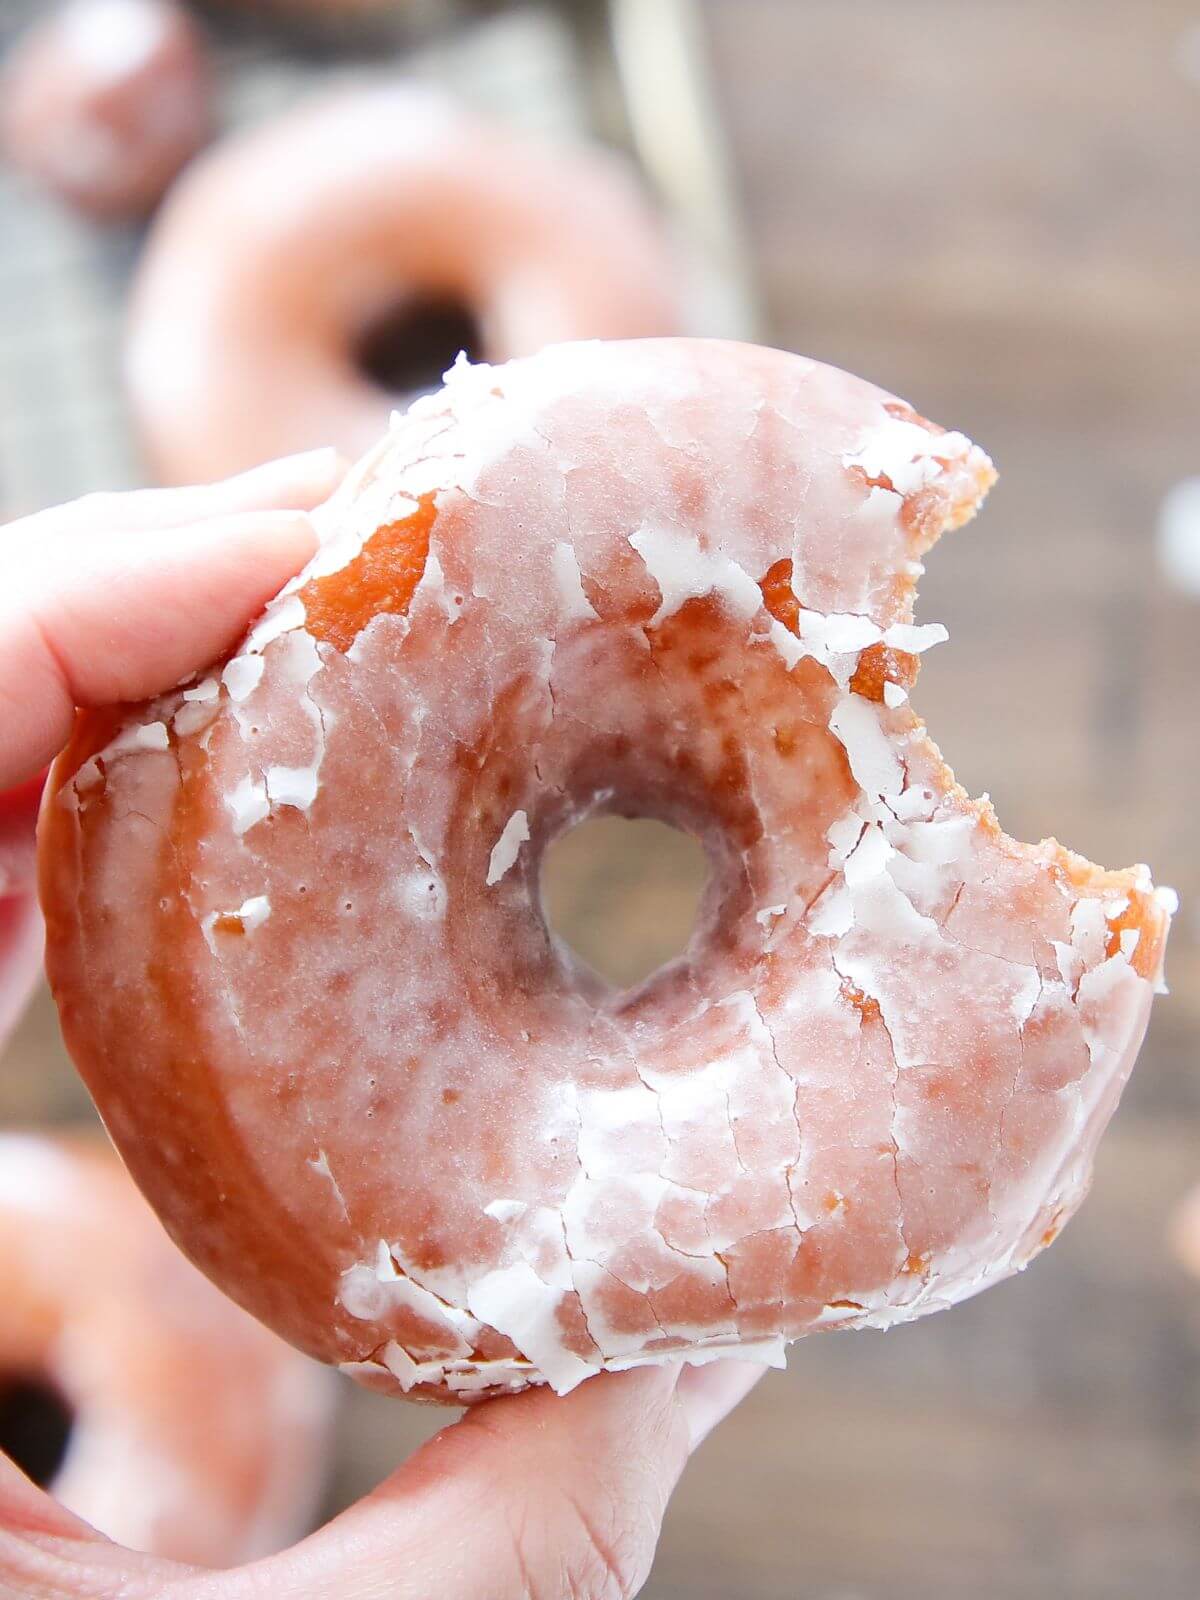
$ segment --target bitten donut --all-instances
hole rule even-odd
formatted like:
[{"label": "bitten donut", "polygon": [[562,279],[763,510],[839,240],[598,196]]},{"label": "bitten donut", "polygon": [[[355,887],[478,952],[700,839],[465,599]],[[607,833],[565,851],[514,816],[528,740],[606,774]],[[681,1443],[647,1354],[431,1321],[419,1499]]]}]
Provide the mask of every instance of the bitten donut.
[{"label": "bitten donut", "polygon": [[[225,663],[155,704],[86,716],[55,770],[40,843],[50,971],[71,1049],[136,1177],[180,1243],[229,1292],[299,1345],[384,1389],[463,1400],[678,1357],[781,1361],[784,1342],[816,1329],[890,1325],[954,1303],[1025,1265],[1073,1213],[1142,1036],[1161,964],[1170,903],[1141,868],[1107,874],[1053,843],[1018,845],[955,782],[908,701],[919,657],[945,630],[912,621],[923,552],[973,513],[994,475],[984,453],[865,382],[800,357],[733,344],[684,340],[566,346],[500,367],[459,365],[441,394],[416,402],[327,507],[322,548]],[[538,876],[546,842],[595,810],[658,817],[700,838],[712,863],[702,914],[686,955],[629,994],[608,991],[546,929]]]},{"label": "bitten donut", "polygon": [[[129,393],[149,463],[164,482],[192,482],[228,475],[270,457],[332,443],[356,457],[379,436],[398,397],[389,384],[370,375],[374,339],[406,388],[433,387],[476,325],[475,354],[497,362],[564,339],[635,337],[680,331],[679,273],[657,220],[625,167],[605,151],[546,147],[484,121],[433,90],[395,84],[338,92],[226,143],[197,164],[171,195],[150,241],[134,291],[126,363]],[[426,383],[407,358],[435,363]]]},{"label": "bitten donut", "polygon": [[[320,1485],[330,1400],[327,1376],[220,1295],[173,1247],[109,1150],[84,1138],[68,1141],[3,1132],[0,1142],[0,1442],[60,1501],[103,1533],[132,1548],[201,1564],[227,1565],[269,1552],[305,1530]],[[70,1427],[61,1461],[49,1432],[38,1436],[36,1412],[54,1402],[62,1407]]]},{"label": "bitten donut", "polygon": [[201,41],[185,10],[173,0],[71,0],[35,27],[15,48],[4,73],[0,101],[3,142],[8,157],[69,203],[103,220],[133,217],[151,210],[186,161],[205,143],[211,128],[211,84]]}]

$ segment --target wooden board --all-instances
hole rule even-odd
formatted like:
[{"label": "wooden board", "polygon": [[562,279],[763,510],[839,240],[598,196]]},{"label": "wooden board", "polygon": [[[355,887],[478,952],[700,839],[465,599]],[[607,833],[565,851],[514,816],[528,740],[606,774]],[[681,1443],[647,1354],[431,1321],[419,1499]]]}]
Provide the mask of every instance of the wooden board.
[{"label": "wooden board", "polygon": [[1160,1008],[1135,1078],[1103,1151],[1093,1195],[1060,1243],[1022,1277],[951,1313],[890,1334],[815,1339],[793,1350],[787,1375],[771,1375],[693,1467],[670,1517],[650,1595],[655,1600],[1122,1600],[1192,1600],[1200,1590],[1200,1295],[1170,1260],[1163,1231],[1175,1201],[1200,1172],[1200,854],[1194,834],[1200,785],[1200,601],[1171,594],[1154,567],[1153,530],[1163,491],[1200,468],[1200,85],[1183,68],[1200,56],[1195,6],[1175,0],[1006,0],[707,0],[716,58],[774,341],[867,374],[991,450],[1002,477],[981,519],[930,556],[920,616],[947,622],[952,641],[930,655],[915,699],[964,783],[992,793],[1008,831],[1033,839],[1051,833],[1112,866],[1143,857],[1184,896],[1169,963],[1173,994]]}]

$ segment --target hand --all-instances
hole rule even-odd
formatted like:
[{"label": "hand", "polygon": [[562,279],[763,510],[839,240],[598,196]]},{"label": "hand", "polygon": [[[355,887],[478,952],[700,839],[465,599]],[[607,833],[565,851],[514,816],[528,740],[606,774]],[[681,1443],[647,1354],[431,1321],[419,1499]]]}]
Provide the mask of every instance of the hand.
[{"label": "hand", "polygon": [[[0,1598],[152,1600],[447,1600],[614,1600],[637,1593],[648,1572],[667,1502],[690,1453],[761,1375],[753,1365],[724,1362],[700,1368],[663,1367],[593,1378],[562,1400],[542,1390],[484,1403],[440,1433],[378,1489],[294,1548],[252,1566],[220,1573],[189,1568],[119,1548],[63,1509],[0,1456]],[[316,452],[208,488],[95,496],[0,529],[0,791],[30,781],[66,741],[76,707],[136,700],[167,690],[232,644],[259,607],[309,559],[317,540],[305,511],[329,494],[341,470],[333,452]],[[31,862],[35,787],[0,812],[0,875],[8,858]],[[31,873],[14,869],[0,884],[0,1035],[4,1031],[4,965],[16,973],[15,943],[5,946],[6,907],[31,906]],[[10,995],[25,982],[23,969],[10,983]]]},{"label": "hand", "polygon": [[33,985],[41,959],[41,926],[33,893],[34,827],[41,788],[37,776],[68,738],[76,706],[135,700],[171,686],[233,641],[248,619],[309,556],[316,538],[305,511],[330,492],[342,470],[334,452],[319,452],[207,488],[91,497],[0,528],[0,1043],[8,1033]]}]

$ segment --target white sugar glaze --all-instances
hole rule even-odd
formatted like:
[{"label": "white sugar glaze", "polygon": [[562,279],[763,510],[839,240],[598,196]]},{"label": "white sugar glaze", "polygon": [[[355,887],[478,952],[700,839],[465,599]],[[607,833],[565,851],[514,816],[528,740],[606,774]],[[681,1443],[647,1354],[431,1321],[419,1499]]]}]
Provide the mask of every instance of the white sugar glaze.
[{"label": "white sugar glaze", "polygon": [[[926,547],[970,515],[993,477],[983,452],[860,380],[795,356],[700,341],[563,346],[500,368],[456,366],[442,392],[412,406],[321,514],[322,551],[258,622],[233,660],[188,690],[86,735],[59,767],[43,867],[53,975],[72,1048],[131,1167],[183,1246],[226,1288],[291,1338],[376,1386],[436,1398],[472,1398],[546,1381],[563,1392],[599,1369],[730,1354],[777,1362],[784,1341],[822,1327],[887,1326],[948,1305],[1024,1265],[1073,1212],[1146,1024],[1170,908],[1143,871],[1105,875],[1051,843],[1021,847],[956,786],[903,693],[941,629],[912,626],[913,583]],[[698,835],[713,865],[700,921],[685,957],[628,996],[610,992],[550,937],[539,904],[539,865],[548,840],[596,808],[658,816]],[[170,750],[133,726],[171,725]]]}]

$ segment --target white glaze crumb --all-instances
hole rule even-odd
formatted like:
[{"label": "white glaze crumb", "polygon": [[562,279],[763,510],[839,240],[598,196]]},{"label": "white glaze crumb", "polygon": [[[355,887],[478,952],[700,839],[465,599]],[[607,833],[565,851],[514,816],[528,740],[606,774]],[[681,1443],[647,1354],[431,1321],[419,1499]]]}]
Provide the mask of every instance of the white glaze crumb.
[{"label": "white glaze crumb", "polygon": [[921,654],[937,644],[947,641],[949,637],[948,630],[940,623],[920,625],[898,623],[890,626],[882,635],[882,643],[896,650],[910,654]]},{"label": "white glaze crumb", "polygon": [[148,723],[136,724],[124,730],[102,753],[106,762],[122,755],[141,752],[166,751],[171,747],[168,729],[164,722],[156,720]]},{"label": "white glaze crumb", "polygon": [[271,641],[294,629],[302,627],[306,619],[304,604],[295,593],[282,595],[279,599],[270,603],[247,637],[242,653],[247,654],[261,653]]},{"label": "white glaze crumb", "polygon": [[518,810],[513,813],[491,852],[486,882],[488,887],[493,886],[504,877],[516,861],[522,844],[529,840],[530,834],[527,813],[523,810]]},{"label": "white glaze crumb", "polygon": [[560,599],[564,618],[568,620],[595,620],[597,615],[584,590],[579,565],[572,546],[562,541],[555,543],[552,554],[553,575]]},{"label": "white glaze crumb", "polygon": [[698,539],[669,528],[644,525],[629,537],[629,543],[641,556],[661,593],[660,606],[649,624],[652,628],[677,611],[687,600],[716,594],[737,618],[747,620],[755,616],[763,604],[762,594],[756,582],[740,565],[722,553],[703,549]]},{"label": "white glaze crumb", "polygon": [[483,1323],[506,1335],[534,1364],[557,1394],[566,1394],[599,1369],[596,1365],[584,1361],[564,1347],[557,1316],[561,1293],[541,1279],[528,1263],[520,1262],[488,1272],[471,1286],[468,1304],[471,1313]]},{"label": "white glaze crumb", "polygon": [[311,807],[319,788],[317,772],[314,767],[288,767],[280,765],[272,765],[266,771],[266,791],[272,805],[287,806],[306,811]]},{"label": "white glaze crumb", "polygon": [[271,912],[270,900],[265,894],[246,898],[235,914],[241,921],[246,932],[249,933],[261,926],[268,920]]},{"label": "white glaze crumb", "polygon": [[933,435],[917,423],[889,417],[870,431],[857,448],[842,457],[845,468],[860,468],[869,479],[886,478],[898,495],[908,496],[930,485],[945,471],[947,463],[963,458],[971,448],[968,441],[959,433]]},{"label": "white glaze crumb", "polygon": [[1156,903],[1166,916],[1173,917],[1178,913],[1180,901],[1178,893],[1173,888],[1163,885],[1153,890],[1153,896]]},{"label": "white glaze crumb", "polygon": [[209,676],[189,688],[185,688],[183,692],[183,699],[188,702],[210,703],[218,698],[220,685],[216,678]]},{"label": "white glaze crumb", "polygon": [[234,833],[239,836],[243,835],[253,826],[264,819],[269,814],[270,806],[265,785],[257,782],[248,776],[242,778],[234,790],[225,797],[225,803],[233,818]]},{"label": "white glaze crumb", "polygon": [[786,902],[775,905],[764,907],[756,913],[755,920],[761,927],[767,927],[776,919],[785,915],[787,909]]},{"label": "white glaze crumb", "polygon": [[251,656],[243,655],[234,658],[227,664],[222,675],[222,680],[231,699],[236,703],[244,701],[260,683],[265,667],[264,658],[260,655]]}]

